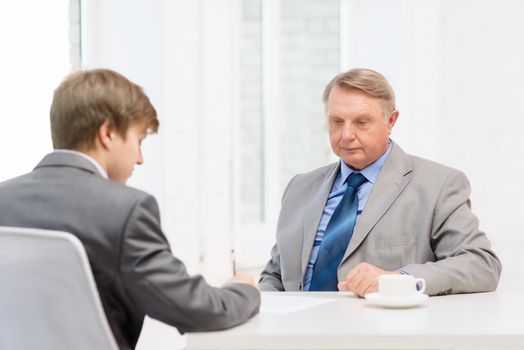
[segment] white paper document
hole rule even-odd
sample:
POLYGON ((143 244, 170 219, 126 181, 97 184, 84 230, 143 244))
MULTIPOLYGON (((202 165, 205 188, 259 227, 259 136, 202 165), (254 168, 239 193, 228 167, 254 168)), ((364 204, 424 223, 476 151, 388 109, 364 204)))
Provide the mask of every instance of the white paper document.
POLYGON ((282 295, 285 293, 279 293, 279 295, 262 293, 260 313, 286 314, 304 310, 329 303, 335 301, 335 299, 310 297, 296 296, 290 296, 282 295))

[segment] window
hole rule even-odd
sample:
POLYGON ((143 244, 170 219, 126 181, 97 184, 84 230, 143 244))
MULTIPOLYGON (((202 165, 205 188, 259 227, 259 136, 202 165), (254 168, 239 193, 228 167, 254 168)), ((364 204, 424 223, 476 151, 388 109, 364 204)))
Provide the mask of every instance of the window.
POLYGON ((332 161, 321 97, 323 90, 329 79, 339 71, 340 46, 339 41, 339 1, 292 0, 280 1, 243 0, 241 14, 241 49, 239 140, 236 150, 237 172, 235 241, 239 263, 248 267, 259 265, 268 259, 270 247, 274 242, 274 235, 281 197, 287 183, 295 174, 308 171, 332 161))

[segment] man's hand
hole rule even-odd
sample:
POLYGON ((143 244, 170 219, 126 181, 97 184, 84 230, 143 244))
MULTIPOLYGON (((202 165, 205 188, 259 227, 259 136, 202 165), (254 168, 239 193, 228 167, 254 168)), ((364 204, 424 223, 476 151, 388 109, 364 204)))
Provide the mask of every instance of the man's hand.
POLYGON ((378 290, 378 276, 386 274, 400 274, 399 272, 383 270, 373 265, 366 263, 361 263, 350 271, 347 276, 345 281, 338 283, 338 289, 341 291, 350 291, 359 297, 364 297, 365 294, 379 291, 378 290))
POLYGON ((251 285, 257 289, 259 290, 258 284, 254 282, 253 278, 247 274, 243 272, 238 272, 227 282, 238 283, 243 283, 251 285))

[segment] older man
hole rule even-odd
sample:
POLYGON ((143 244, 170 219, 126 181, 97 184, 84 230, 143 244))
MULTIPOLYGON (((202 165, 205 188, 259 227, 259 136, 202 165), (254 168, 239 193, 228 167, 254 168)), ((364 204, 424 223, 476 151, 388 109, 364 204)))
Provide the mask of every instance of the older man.
POLYGON ((385 78, 379 73, 369 69, 354 69, 336 76, 327 86, 323 94, 331 147, 340 160, 335 163, 294 177, 287 186, 283 197, 275 244, 270 259, 261 275, 260 286, 262 290, 299 291, 324 291, 348 290, 361 297, 378 289, 378 277, 383 274, 408 274, 426 279, 426 292, 432 295, 488 291, 496 289, 501 269, 501 263, 491 249, 489 239, 479 230, 477 217, 470 210, 470 184, 462 172, 428 160, 406 154, 389 136, 399 116, 393 90, 385 78))

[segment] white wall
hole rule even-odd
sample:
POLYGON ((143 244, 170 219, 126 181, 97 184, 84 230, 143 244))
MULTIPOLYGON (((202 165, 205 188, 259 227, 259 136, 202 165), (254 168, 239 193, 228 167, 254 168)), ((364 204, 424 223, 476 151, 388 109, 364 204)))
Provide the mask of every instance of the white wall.
POLYGON ((0 1, 0 40, 2 51, 0 55, 0 123, 2 132, 0 138, 0 152, 2 163, 0 170, 0 182, 15 176, 31 171, 41 158, 52 150, 49 121, 49 109, 54 89, 69 71, 69 21, 68 0, 55 1, 49 4, 41 1, 30 0, 22 2, 0 1), (43 17, 41 13, 49 13, 43 17))

